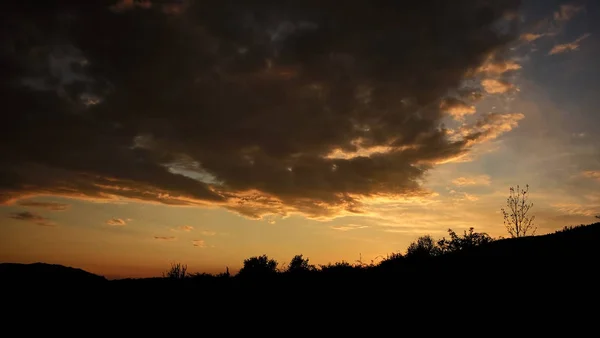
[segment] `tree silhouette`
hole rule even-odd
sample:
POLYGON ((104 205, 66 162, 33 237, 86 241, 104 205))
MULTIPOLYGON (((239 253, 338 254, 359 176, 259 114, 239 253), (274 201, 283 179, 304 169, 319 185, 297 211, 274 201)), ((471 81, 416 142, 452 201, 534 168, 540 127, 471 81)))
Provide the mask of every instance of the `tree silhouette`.
POLYGON ((516 189, 512 187, 510 189, 510 194, 507 200, 507 209, 501 208, 504 220, 504 224, 508 232, 513 238, 526 236, 529 234, 534 236, 537 229, 533 224, 535 216, 529 216, 527 215, 533 204, 528 202, 528 195, 529 185, 526 185, 525 189, 521 189, 517 184, 516 189))
POLYGON ((309 260, 308 258, 304 258, 303 255, 297 255, 292 258, 292 259, 289 264, 287 270, 287 272, 292 273, 297 273, 311 271, 315 270, 315 266, 310 264, 309 265, 309 260))
POLYGON ((441 251, 434 240, 430 235, 426 235, 420 237, 414 242, 410 244, 407 250, 405 257, 408 258, 424 258, 441 255, 441 251))
POLYGON ((262 254, 264 255, 249 258, 244 261, 242 269, 238 272, 240 276, 264 276, 273 275, 277 273, 278 262, 273 259, 269 259, 266 254, 262 254))

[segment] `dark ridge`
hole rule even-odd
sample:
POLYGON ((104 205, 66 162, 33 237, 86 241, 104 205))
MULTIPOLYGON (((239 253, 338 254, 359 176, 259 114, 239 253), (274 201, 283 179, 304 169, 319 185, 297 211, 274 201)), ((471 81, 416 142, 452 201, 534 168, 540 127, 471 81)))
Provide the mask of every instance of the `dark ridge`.
POLYGON ((69 267, 57 264, 48 264, 39 262, 30 264, 10 263, 0 263, 0 279, 4 283, 27 284, 33 284, 44 285, 61 283, 72 284, 98 284, 107 282, 106 278, 83 270, 78 268, 69 267))

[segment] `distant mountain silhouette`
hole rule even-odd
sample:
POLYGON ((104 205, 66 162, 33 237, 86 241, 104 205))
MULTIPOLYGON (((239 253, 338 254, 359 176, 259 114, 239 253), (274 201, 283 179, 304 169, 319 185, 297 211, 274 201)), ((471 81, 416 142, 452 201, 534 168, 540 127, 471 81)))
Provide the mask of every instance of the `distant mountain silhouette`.
POLYGON ((96 275, 78 268, 74 268, 56 264, 36 263, 29 264, 9 263, 0 263, 0 277, 3 282, 8 283, 25 283, 29 284, 34 283, 44 284, 67 283, 88 284, 103 283, 108 282, 106 278, 102 276, 96 275))

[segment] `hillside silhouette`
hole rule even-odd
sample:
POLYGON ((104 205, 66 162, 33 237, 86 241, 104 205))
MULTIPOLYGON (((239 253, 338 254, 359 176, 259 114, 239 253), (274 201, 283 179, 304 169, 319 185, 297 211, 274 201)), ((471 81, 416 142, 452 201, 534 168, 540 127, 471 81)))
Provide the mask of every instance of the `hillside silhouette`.
POLYGON ((95 285, 100 284, 108 280, 104 277, 76 268, 56 264, 37 263, 29 264, 7 263, 0 263, 0 277, 3 283, 10 284, 38 284, 42 285, 47 284, 60 284, 95 285))
POLYGON ((393 253, 380 262, 339 262, 315 267, 306 256, 297 255, 287 264, 282 265, 265 255, 247 258, 239 274, 231 275, 227 271, 214 275, 202 273, 188 274, 184 264, 175 264, 160 277, 111 280, 77 269, 47 264, 0 264, 0 280, 6 295, 3 300, 4 309, 10 309, 7 322, 22 320, 24 313, 34 323, 47 322, 38 329, 65 330, 55 324, 65 318, 76 318, 78 324, 71 329, 81 333, 80 326, 105 330, 109 334, 117 333, 180 334, 195 332, 199 327, 208 332, 248 335, 287 332, 299 335, 315 331, 339 335, 366 332, 371 336, 382 336, 399 325, 416 325, 424 320, 433 325, 439 320, 466 319, 472 331, 476 325, 491 327, 498 324, 499 317, 516 316, 510 324, 520 327, 536 325, 538 334, 550 328, 537 323, 547 323, 549 317, 559 315, 563 324, 578 320, 597 307, 599 281, 597 273, 599 259, 600 223, 569 227, 551 234, 528 237, 495 240, 472 229, 461 234, 449 231, 450 236, 436 241, 429 236, 421 236, 402 253, 393 253))
POLYGON ((426 290, 432 292, 446 288, 481 287, 485 286, 504 285, 500 292, 518 288, 515 292, 520 293, 522 288, 563 288, 569 285, 576 285, 582 290, 598 281, 596 271, 600 256, 597 246, 600 241, 600 223, 570 227, 545 235, 495 240, 486 235, 471 231, 458 235, 450 230, 450 237, 436 241, 428 236, 422 236, 412 244, 405 253, 393 253, 378 263, 340 262, 318 266, 311 265, 308 258, 298 255, 285 267, 265 255, 248 258, 238 274, 232 276, 227 272, 216 275, 202 273, 188 274, 184 264, 175 264, 161 277, 152 278, 111 280, 77 269, 56 265, 38 263, 34 264, 0 264, 0 277, 5 284, 10 283, 17 287, 36 285, 76 285, 102 294, 107 289, 114 293, 127 292, 130 296, 141 295, 151 290, 156 293, 185 291, 186 298, 201 294, 205 302, 212 297, 233 302, 247 298, 254 299, 278 298, 279 290, 287 290, 287 296, 302 302, 304 296, 343 297, 353 293, 383 294, 387 297, 400 297, 406 295, 406 290, 426 290))

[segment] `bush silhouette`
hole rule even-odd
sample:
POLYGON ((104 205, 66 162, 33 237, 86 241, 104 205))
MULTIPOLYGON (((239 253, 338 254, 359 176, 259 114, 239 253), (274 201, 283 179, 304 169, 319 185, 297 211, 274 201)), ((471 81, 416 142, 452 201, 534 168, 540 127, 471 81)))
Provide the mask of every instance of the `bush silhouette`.
POLYGON ((433 238, 429 235, 425 235, 420 237, 414 242, 410 244, 407 250, 405 257, 412 260, 417 259, 423 259, 431 257, 438 256, 442 253, 440 249, 437 245, 433 238))
POLYGON ((342 262, 331 263, 325 264, 327 265, 321 265, 319 269, 323 272, 330 273, 340 273, 349 272, 355 269, 355 267, 349 263, 345 261, 340 261, 342 262))
POLYGON ((381 261, 377 266, 384 269, 391 269, 400 268, 405 261, 405 258, 401 253, 397 252, 399 253, 394 253, 390 254, 381 261))
POLYGON ((262 277, 274 275, 277 273, 278 262, 273 259, 269 259, 267 255, 263 253, 263 255, 249 258, 244 261, 242 269, 239 271, 238 275, 242 277, 262 277))
POLYGON ((459 237, 452 229, 448 229, 450 239, 443 238, 439 240, 437 244, 441 254, 460 251, 469 249, 478 246, 490 243, 494 240, 486 233, 480 233, 474 232, 474 228, 472 226, 468 231, 464 231, 463 237, 459 237))

